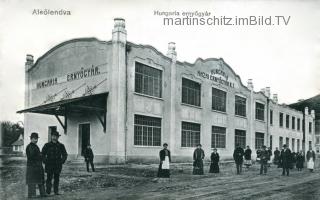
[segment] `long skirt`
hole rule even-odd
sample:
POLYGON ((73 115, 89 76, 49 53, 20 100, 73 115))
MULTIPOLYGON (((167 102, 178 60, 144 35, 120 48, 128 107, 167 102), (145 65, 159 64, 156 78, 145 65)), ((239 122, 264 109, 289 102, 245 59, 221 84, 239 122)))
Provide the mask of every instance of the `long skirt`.
POLYGON ((165 160, 161 163, 160 163, 158 171, 158 177, 163 178, 169 178, 170 176, 170 171, 169 167, 170 169, 169 165, 170 167, 169 161, 169 157, 167 156, 165 156, 165 160))
POLYGON ((219 166, 218 162, 212 162, 210 166, 209 174, 210 173, 219 173, 219 166))
POLYGON ((302 161, 297 161, 296 166, 296 168, 300 169, 304 168, 303 167, 304 162, 302 161))
POLYGON ((314 163, 313 158, 309 158, 311 159, 307 162, 307 168, 310 169, 314 169, 314 163))
POLYGON ((252 160, 251 159, 249 160, 245 160, 244 163, 245 166, 251 166, 252 164, 252 160))
POLYGON ((196 175, 202 175, 204 174, 203 165, 203 160, 201 159, 202 160, 198 160, 194 161, 193 166, 193 174, 196 175))

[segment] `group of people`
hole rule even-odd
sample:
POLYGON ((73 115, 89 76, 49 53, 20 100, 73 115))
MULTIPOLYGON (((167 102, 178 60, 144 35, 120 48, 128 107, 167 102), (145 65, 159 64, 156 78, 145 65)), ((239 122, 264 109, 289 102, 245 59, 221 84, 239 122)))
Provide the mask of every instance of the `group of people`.
MULTIPOLYGON (((44 145, 41 152, 37 144, 40 135, 35 132, 31 133, 30 140, 30 144, 27 145, 26 150, 27 162, 26 179, 26 183, 28 187, 28 198, 32 198, 36 197, 36 186, 38 186, 40 195, 42 197, 46 197, 51 194, 52 184, 52 178, 53 180, 53 191, 55 195, 59 195, 59 184, 60 174, 62 170, 62 165, 66 162, 68 155, 64 145, 58 141, 60 134, 56 131, 51 132, 51 141, 44 145), (46 181, 44 177, 45 172, 47 174, 46 181), (43 162, 45 166, 43 169, 43 162)), ((95 171, 93 162, 94 156, 90 143, 83 151, 83 155, 85 159, 87 170, 89 173, 89 165, 90 163, 93 172, 95 171)))
POLYGON ((27 161, 26 182, 28 186, 28 198, 32 198, 36 197, 36 187, 38 184, 39 191, 41 197, 45 197, 51 193, 52 185, 52 179, 54 179, 53 184, 53 190, 55 195, 59 195, 59 179, 62 167, 66 160, 68 155, 64 145, 58 141, 59 135, 58 131, 53 131, 51 135, 51 141, 44 145, 41 152, 37 144, 39 136, 38 133, 33 132, 30 137, 31 142, 27 145, 26 149, 27 161), (44 179, 44 172, 47 176, 46 182, 44 179), (43 162, 45 166, 43 170, 43 162))
MULTIPOLYGON (((280 152, 277 147, 274 153, 274 164, 278 165, 278 167, 283 169, 282 173, 283 177, 285 175, 289 176, 289 170, 292 169, 294 164, 296 164, 296 168, 301 171, 304 165, 305 157, 302 150, 296 154, 291 152, 287 145, 285 144, 280 152)), ((237 144, 233 154, 233 158, 236 164, 237 174, 242 174, 242 166, 245 165, 248 169, 252 164, 252 156, 251 158, 252 151, 248 145, 245 150, 238 144, 237 144)), ((159 154, 160 158, 160 163, 158 171, 158 177, 163 178, 170 178, 170 172, 169 167, 171 160, 171 155, 168 149, 168 145, 166 142, 159 154)), ((272 153, 271 149, 263 145, 262 148, 257 150, 257 160, 260 165, 260 175, 266 175, 271 162, 272 153)), ((193 154, 193 175, 204 175, 204 165, 203 161, 205 157, 205 154, 201 144, 198 144, 193 154)), ((219 173, 219 163, 220 157, 218 153, 217 154, 217 149, 213 149, 211 156, 211 161, 209 173, 219 173)), ((310 148, 306 155, 307 161, 307 168, 312 172, 314 168, 315 159, 316 159, 315 153, 310 146, 310 148)))
POLYGON ((302 169, 304 166, 305 159, 307 162, 307 167, 311 173, 312 172, 313 172, 316 158, 315 153, 312 149, 312 147, 310 147, 305 156, 304 152, 301 150, 297 153, 293 152, 292 153, 288 147, 287 149, 287 145, 284 145, 284 149, 280 152, 277 147, 276 150, 274 152, 274 164, 278 165, 278 168, 285 167, 286 169, 286 171, 295 167, 299 170, 297 171, 302 171, 302 169), (285 152, 286 158, 285 156, 285 161, 284 163, 281 156, 281 152, 285 152))

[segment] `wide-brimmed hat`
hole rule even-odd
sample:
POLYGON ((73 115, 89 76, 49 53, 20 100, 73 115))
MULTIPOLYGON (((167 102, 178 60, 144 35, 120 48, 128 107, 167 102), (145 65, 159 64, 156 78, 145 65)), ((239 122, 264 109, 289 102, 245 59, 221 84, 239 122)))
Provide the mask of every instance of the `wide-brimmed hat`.
POLYGON ((199 143, 198 145, 197 143, 197 148, 198 146, 202 147, 203 146, 199 143))
POLYGON ((59 136, 57 137, 61 136, 58 131, 54 131, 50 134, 52 135, 59 136))
POLYGON ((31 133, 30 139, 31 137, 31 139, 34 138, 38 139, 39 138, 38 133, 35 132, 31 133))

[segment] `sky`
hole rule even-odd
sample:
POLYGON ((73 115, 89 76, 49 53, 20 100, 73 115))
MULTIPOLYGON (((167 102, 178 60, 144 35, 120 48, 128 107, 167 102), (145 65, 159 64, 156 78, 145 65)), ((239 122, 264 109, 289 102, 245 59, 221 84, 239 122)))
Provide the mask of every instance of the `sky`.
POLYGON ((245 86, 248 79, 253 79, 254 89, 258 91, 265 87, 271 87, 271 93, 278 93, 279 103, 293 103, 301 99, 307 99, 320 93, 320 39, 320 1, 284 0, 239 0, 235 1, 209 0, 192 1, 186 0, 160 0, 151 1, 145 0, 131 1, 73 0, 66 1, 60 0, 51 1, 47 0, 0 0, 0 120, 9 120, 15 122, 22 120, 24 116, 15 112, 24 108, 24 65, 27 54, 32 54, 35 60, 60 43, 74 38, 93 37, 106 41, 111 40, 114 17, 121 17, 126 20, 127 40, 139 44, 149 44, 165 54, 167 50, 169 42, 175 42, 178 60, 192 63, 199 57, 204 58, 222 58, 240 77, 245 86), (278 26, 242 26, 182 25, 169 26, 163 24, 164 16, 154 15, 155 11, 164 12, 179 12, 180 16, 172 16, 183 18, 182 12, 210 12, 211 16, 224 16, 234 18, 253 16, 257 17, 282 16, 290 19, 287 25, 282 24, 278 26), (70 11, 72 15, 37 15, 32 13, 36 9, 61 10, 70 11))

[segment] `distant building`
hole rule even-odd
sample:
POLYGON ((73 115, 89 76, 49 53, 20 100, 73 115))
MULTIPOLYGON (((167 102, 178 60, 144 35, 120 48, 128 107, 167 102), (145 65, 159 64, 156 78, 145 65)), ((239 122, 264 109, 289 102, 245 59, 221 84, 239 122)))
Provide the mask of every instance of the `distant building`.
MULTIPOLYGON (((303 111, 310 114, 314 117, 314 121, 312 125, 312 129, 314 129, 314 136, 313 140, 315 143, 315 148, 317 153, 320 153, 320 94, 318 95, 317 95, 308 99, 299 101, 290 105, 289 106, 295 109, 303 111), (307 107, 310 109, 312 109, 310 113, 308 109, 305 108, 307 107)), ((308 133, 308 131, 305 132, 308 133)))
POLYGON ((11 144, 13 152, 23 152, 24 150, 24 140, 22 134, 21 134, 17 140, 11 144))
POLYGON ((115 19, 111 41, 101 41, 95 38, 72 39, 55 46, 34 62, 32 55, 27 55, 25 67, 26 86, 25 109, 18 112, 25 113, 25 139, 33 132, 40 133, 39 146, 50 140, 50 135, 53 130, 58 130, 62 135, 60 139, 66 146, 70 159, 80 157, 86 145, 90 143, 95 153, 97 161, 108 163, 121 163, 129 161, 158 161, 158 154, 164 142, 168 143, 175 162, 192 160, 192 154, 196 144, 201 143, 208 159, 213 148, 217 148, 222 159, 231 159, 236 144, 243 146, 249 145, 254 151, 264 145, 281 148, 286 142, 294 152, 314 143, 303 144, 303 140, 310 141, 314 132, 313 127, 304 139, 303 133, 304 128, 314 121, 312 115, 278 104, 278 95, 270 96, 270 88, 265 88, 259 92, 254 91, 252 80, 248 80, 245 87, 240 78, 223 59, 210 58, 204 60, 200 58, 193 63, 182 62, 178 61, 175 43, 169 43, 166 56, 150 45, 138 45, 126 40, 127 36, 124 19, 115 19))

